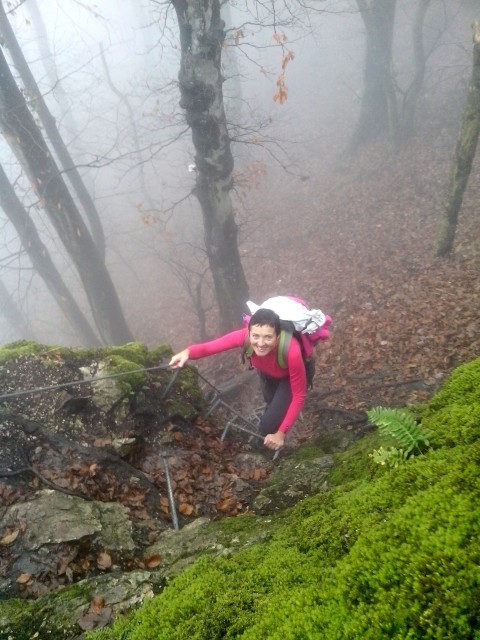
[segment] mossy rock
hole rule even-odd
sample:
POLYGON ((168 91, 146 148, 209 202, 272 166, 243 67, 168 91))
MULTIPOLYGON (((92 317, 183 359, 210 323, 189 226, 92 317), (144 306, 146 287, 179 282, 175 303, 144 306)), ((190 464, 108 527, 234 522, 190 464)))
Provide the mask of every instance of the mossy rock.
POLYGON ((57 348, 45 345, 32 341, 20 340, 3 345, 0 349, 0 363, 4 363, 26 355, 31 356, 37 355, 40 353, 50 351, 57 348))
POLYGON ((170 416, 179 416, 188 422, 193 421, 195 417, 204 412, 206 404, 204 396, 201 389, 198 384, 198 377, 197 370, 193 367, 189 366, 177 371, 177 376, 165 400, 166 401, 167 411, 170 416))

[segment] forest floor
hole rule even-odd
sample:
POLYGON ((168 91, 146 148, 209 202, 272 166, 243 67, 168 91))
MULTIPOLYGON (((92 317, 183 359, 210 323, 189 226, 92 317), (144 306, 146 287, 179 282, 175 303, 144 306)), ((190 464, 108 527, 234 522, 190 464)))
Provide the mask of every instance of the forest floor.
MULTIPOLYGON (((257 227, 250 219, 244 262, 252 300, 258 303, 272 295, 292 294, 305 298, 313 306, 333 316, 331 338, 316 348, 317 368, 314 391, 307 398, 305 420, 294 429, 300 439, 314 437, 329 414, 355 416, 376 405, 396 406, 428 400, 456 366, 480 355, 480 170, 480 155, 476 158, 459 217, 454 250, 447 258, 435 258, 435 243, 457 132, 443 123, 444 114, 435 113, 424 124, 424 130, 393 154, 380 143, 366 148, 327 171, 311 151, 310 176, 298 177, 279 172, 276 187, 259 193, 257 227)), ((217 383, 238 368, 238 354, 228 360, 210 359, 200 365, 207 377, 217 383)), ((180 337, 188 336, 195 319, 190 318, 180 337)))
MULTIPOLYGON (((454 251, 447 258, 439 259, 434 256, 435 237, 442 211, 442 202, 457 133, 441 125, 441 113, 424 130, 394 155, 378 144, 358 152, 355 157, 338 161, 334 169, 326 170, 312 151, 309 175, 301 177, 282 173, 269 177, 269 184, 276 180, 277 188, 260 187, 257 195, 258 219, 241 226, 244 239, 244 263, 252 300, 258 303, 271 295, 296 294, 333 317, 331 338, 316 348, 317 368, 314 389, 308 396, 302 421, 298 422, 288 439, 285 453, 302 442, 315 441, 325 426, 361 432, 366 424, 365 411, 373 406, 397 406, 425 401, 434 394, 455 367, 480 355, 480 215, 480 156, 476 158, 461 211, 454 251)), ((183 464, 174 470, 178 484, 176 495, 185 516, 201 515, 209 504, 208 516, 234 514, 245 508, 231 492, 232 473, 252 482, 264 481, 265 467, 235 468, 235 455, 247 450, 244 438, 221 444, 218 429, 199 421, 192 434, 174 431, 173 435, 189 455, 177 457, 183 464), (187 483, 190 491, 182 494, 182 485, 187 483), (202 470, 210 469, 201 484, 202 470)), ((198 361, 200 375, 218 387, 234 377, 241 381, 231 402, 247 416, 260 403, 255 374, 245 379, 238 352, 198 361)), ((194 312, 178 313, 178 307, 167 305, 145 317, 144 334, 149 333, 147 324, 161 321, 172 328, 169 341, 174 351, 197 339, 194 312)), ((154 445, 139 467, 150 477, 161 477, 161 458, 154 445)), ((33 487, 18 485, 14 493, 3 494, 3 506, 25 498, 33 487)), ((39 381, 28 377, 18 382, 20 388, 35 387, 39 381)), ((68 469, 54 474, 69 486, 68 469)), ((268 464, 272 456, 265 452, 268 464)))

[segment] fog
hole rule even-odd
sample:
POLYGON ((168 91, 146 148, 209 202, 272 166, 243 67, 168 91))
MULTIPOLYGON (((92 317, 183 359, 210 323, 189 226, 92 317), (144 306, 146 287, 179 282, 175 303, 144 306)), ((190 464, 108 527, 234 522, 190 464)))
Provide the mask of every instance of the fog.
MULTIPOLYGON (((179 347, 184 341, 198 337, 194 309, 184 286, 172 272, 191 273, 205 270, 201 208, 191 192, 195 184, 194 149, 179 101, 177 79, 180 62, 179 36, 173 7, 152 1, 103 0, 98 4, 85 0, 26 0, 8 15, 27 61, 100 213, 107 241, 106 261, 134 337, 152 346, 165 340, 179 347)), ((234 142, 236 188, 232 195, 240 235, 239 242, 253 298, 282 292, 282 273, 262 274, 269 233, 283 224, 287 238, 291 220, 300 225, 304 211, 311 211, 320 192, 331 190, 334 170, 341 163, 359 115, 364 77, 365 27, 353 1, 312 3, 323 11, 298 10, 295 21, 276 30, 286 36, 282 47, 276 42, 271 24, 255 25, 256 2, 234 2, 224 17, 232 32, 243 24, 240 47, 226 47, 223 53, 227 118, 234 142), (283 57, 289 51, 295 54, 284 69, 288 98, 282 104, 274 100, 283 57)), ((14 326, 0 314, 0 342, 32 337, 41 342, 76 345, 78 340, 31 266, 8 219, 2 214, 0 230, 0 278, 29 328, 14 326)), ((455 95, 460 113, 471 66, 471 23, 476 3, 451 0, 446 10, 436 5, 428 17, 424 43, 435 47, 429 60, 422 98, 430 106, 447 95, 455 95)), ((90 312, 77 275, 3 137, 0 144, 1 163, 86 315, 90 312)), ((406 86, 412 73, 411 27, 417 4, 415 0, 398 2, 394 43, 397 86, 406 86)), ((204 292, 210 331, 215 333, 216 319, 211 282, 207 277, 204 292)))

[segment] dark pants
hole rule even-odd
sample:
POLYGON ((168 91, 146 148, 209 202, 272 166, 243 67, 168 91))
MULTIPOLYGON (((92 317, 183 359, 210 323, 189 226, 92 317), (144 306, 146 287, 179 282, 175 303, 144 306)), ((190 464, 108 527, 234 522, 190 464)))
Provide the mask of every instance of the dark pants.
POLYGON ((265 401, 267 405, 260 422, 260 434, 265 435, 277 432, 278 428, 286 414, 292 398, 289 378, 276 379, 268 376, 262 373, 259 373, 262 391, 265 401))

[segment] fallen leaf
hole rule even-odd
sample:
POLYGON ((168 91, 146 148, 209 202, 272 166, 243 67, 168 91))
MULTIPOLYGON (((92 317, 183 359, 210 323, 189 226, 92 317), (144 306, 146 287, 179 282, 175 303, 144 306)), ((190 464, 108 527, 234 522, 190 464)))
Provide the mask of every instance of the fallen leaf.
POLYGON ((112 565, 112 559, 109 553, 105 551, 104 551, 100 553, 99 554, 96 559, 97 565, 99 569, 104 570, 109 569, 112 565))
POLYGON ((1 539, 0 540, 0 544, 6 546, 7 546, 16 540, 19 534, 19 530, 15 530, 5 534, 5 536, 1 539))
POLYGON ((99 595, 94 595, 90 603, 90 611, 93 612, 97 613, 101 611, 105 606, 105 599, 103 596, 99 595))
POLYGON ((192 514, 194 510, 193 506, 187 503, 184 502, 180 504, 179 508, 179 512, 183 515, 188 516, 192 514))
POLYGON ((161 556, 159 555, 154 555, 147 558, 145 558, 145 565, 149 568, 154 568, 160 565, 161 563, 161 556))
POLYGON ((230 497, 216 504, 218 510, 223 512, 227 512, 235 510, 238 506, 238 502, 235 497, 230 497))
POLYGON ((112 615, 112 609, 108 607, 105 607, 98 612, 92 611, 87 612, 86 614, 77 619, 77 623, 81 628, 83 630, 90 630, 104 627, 111 621, 112 615))

